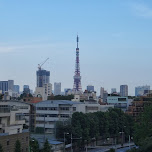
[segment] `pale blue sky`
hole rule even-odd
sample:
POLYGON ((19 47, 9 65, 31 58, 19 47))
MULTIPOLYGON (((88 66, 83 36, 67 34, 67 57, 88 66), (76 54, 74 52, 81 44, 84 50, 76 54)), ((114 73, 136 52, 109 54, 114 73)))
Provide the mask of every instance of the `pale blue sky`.
POLYGON ((83 91, 89 83, 94 85, 99 94, 99 88, 103 87, 110 92, 112 88, 117 88, 118 92, 120 84, 128 84, 129 88, 129 94, 134 95, 134 87, 136 86, 148 84, 152 86, 152 60, 151 62, 152 54, 152 1, 148 0, 44 0, 26 0, 22 1, 18 0, 8 1, 4 0, 0 0, 0 65, 1 69, 0 80, 15 79, 15 84, 19 84, 21 87, 25 84, 30 85, 31 89, 34 89, 36 85, 36 75, 37 65, 48 57, 51 59, 42 67, 50 71, 51 75, 50 77, 51 83, 58 82, 62 82, 62 90, 65 88, 72 88, 75 63, 75 59, 76 37, 78 31, 80 40, 79 46, 80 50, 80 61, 83 91))

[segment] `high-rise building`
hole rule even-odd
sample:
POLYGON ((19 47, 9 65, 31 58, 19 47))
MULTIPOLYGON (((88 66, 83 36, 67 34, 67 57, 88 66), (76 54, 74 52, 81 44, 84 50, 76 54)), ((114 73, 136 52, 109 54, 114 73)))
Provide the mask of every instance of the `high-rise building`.
POLYGON ((14 85, 14 92, 19 93, 20 91, 20 86, 18 85, 14 85))
POLYGON ((104 91, 103 96, 103 102, 107 102, 108 92, 106 91, 104 91))
POLYGON ((14 80, 8 80, 8 89, 9 91, 13 91, 14 87, 14 80))
POLYGON ((3 93, 10 91, 13 91, 14 87, 14 80, 9 80, 7 81, 0 81, 0 89, 2 92, 3 93))
POLYGON ((76 54, 76 58, 75 71, 74 80, 73 91, 77 93, 82 92, 81 81, 80 70, 79 55, 79 47, 78 46, 79 38, 77 35, 77 43, 76 54))
POLYGON ((135 87, 135 96, 140 96, 144 95, 146 91, 150 90, 150 86, 146 85, 145 86, 141 86, 135 87))
POLYGON ((102 100, 104 96, 104 88, 102 86, 100 89, 100 96, 102 100))
POLYGON ((121 85, 120 88, 120 96, 124 96, 124 97, 128 96, 128 85, 121 85))
POLYGON ((0 81, 0 89, 2 92, 3 93, 7 91, 8 91, 8 81, 0 81))
POLYGON ((56 81, 54 84, 54 95, 61 95, 61 82, 57 83, 56 81))
POLYGON ((90 85, 87 86, 87 91, 92 92, 94 92, 94 86, 90 85))
POLYGON ((111 88, 111 93, 116 93, 116 88, 111 88))
POLYGON ((44 69, 39 68, 39 69, 36 74, 37 76, 37 87, 43 87, 44 85, 45 84, 50 83, 50 71, 42 70, 44 69))

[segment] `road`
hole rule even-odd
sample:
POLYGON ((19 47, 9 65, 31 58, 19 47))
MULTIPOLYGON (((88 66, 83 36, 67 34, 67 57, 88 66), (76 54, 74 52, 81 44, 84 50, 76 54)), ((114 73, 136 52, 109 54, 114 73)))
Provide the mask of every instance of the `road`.
MULTIPOLYGON (((130 149, 129 147, 124 147, 126 148, 117 149, 116 152, 125 152, 130 149)), ((131 146, 131 148, 132 148, 136 146, 131 146)))
MULTIPOLYGON (((116 145, 116 147, 110 146, 102 146, 94 149, 88 150, 86 151, 91 152, 105 152, 109 150, 111 148, 116 148, 117 149, 116 152, 125 152, 130 148, 128 147, 121 148, 120 149, 121 145, 116 145)), ((128 146, 128 144, 123 145, 126 146, 128 146)), ((131 146, 132 149, 134 146, 131 146)))

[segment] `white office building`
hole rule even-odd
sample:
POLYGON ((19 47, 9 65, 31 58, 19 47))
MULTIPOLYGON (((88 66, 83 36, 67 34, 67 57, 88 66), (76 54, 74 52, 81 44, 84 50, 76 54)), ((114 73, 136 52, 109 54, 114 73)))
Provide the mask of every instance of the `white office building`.
POLYGON ((92 104, 85 103, 79 102, 70 101, 66 100, 48 100, 46 101, 42 101, 38 103, 35 104, 36 108, 36 127, 45 127, 45 132, 48 133, 54 133, 55 129, 55 123, 58 121, 64 121, 72 117, 72 114, 75 112, 81 112, 85 113, 101 111, 105 112, 106 111, 110 108, 111 108, 115 107, 112 105, 108 105, 92 104))

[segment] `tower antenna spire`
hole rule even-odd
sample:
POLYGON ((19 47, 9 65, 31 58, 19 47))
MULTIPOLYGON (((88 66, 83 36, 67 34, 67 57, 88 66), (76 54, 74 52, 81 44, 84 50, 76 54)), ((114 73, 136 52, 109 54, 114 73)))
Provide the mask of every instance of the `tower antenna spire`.
POLYGON ((78 49, 78 44, 79 40, 78 33, 77 35, 77 47, 78 49))

